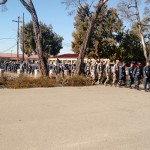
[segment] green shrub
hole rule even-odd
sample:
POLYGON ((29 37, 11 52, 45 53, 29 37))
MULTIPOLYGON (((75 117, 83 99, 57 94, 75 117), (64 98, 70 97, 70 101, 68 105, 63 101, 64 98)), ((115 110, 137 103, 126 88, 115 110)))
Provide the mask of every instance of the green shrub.
POLYGON ((76 76, 65 78, 67 79, 64 79, 63 85, 66 86, 87 86, 91 85, 91 84, 90 80, 82 76, 74 75, 76 76))

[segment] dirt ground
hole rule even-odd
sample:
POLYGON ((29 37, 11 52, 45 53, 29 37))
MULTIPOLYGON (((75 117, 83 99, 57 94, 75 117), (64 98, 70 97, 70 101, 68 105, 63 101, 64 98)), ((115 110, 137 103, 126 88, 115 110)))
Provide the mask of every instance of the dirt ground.
POLYGON ((95 86, 91 87, 81 87, 47 88, 14 90, 6 89, 0 89, 0 150, 150 150, 150 93, 122 88, 117 88, 101 86, 95 86))

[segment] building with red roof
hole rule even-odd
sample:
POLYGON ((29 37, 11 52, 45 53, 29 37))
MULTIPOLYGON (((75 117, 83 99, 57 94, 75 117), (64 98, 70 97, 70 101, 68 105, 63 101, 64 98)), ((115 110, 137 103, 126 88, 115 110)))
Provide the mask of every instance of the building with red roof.
POLYGON ((70 64, 76 63, 78 56, 78 54, 63 54, 61 55, 53 56, 49 57, 49 62, 52 63, 52 62, 55 63, 58 58, 62 63, 72 63, 70 64))
MULTIPOLYGON (((9 60, 16 61, 17 59, 17 54, 7 53, 0 53, 0 60, 9 60)), ((38 55, 31 55, 29 58, 28 55, 24 54, 24 58, 25 60, 28 59, 38 61, 38 55)), ((21 54, 19 54, 19 60, 23 60, 23 55, 21 54)))
MULTIPOLYGON (((53 56, 49 56, 48 60, 51 64, 52 62, 55 63, 58 59, 63 63, 71 63, 71 64, 76 62, 78 57, 78 54, 60 54, 62 55, 53 56)), ((17 61, 17 54, 5 53, 0 53, 0 60, 16 61, 17 61)), ((38 61, 38 55, 32 55, 28 57, 29 56, 25 54, 24 57, 25 60, 31 60, 38 61)), ((19 54, 19 60, 23 60, 23 55, 21 54, 19 54)))

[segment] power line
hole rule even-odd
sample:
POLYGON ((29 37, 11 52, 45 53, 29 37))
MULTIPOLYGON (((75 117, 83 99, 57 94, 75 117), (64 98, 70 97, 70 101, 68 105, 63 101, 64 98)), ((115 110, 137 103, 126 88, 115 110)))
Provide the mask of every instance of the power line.
POLYGON ((7 49, 2 51, 1 53, 4 53, 12 49, 12 48, 16 47, 17 44, 16 43, 7 49))
POLYGON ((17 40, 14 38, 0 38, 0 40, 10 40, 8 39, 12 40, 11 39, 17 40))

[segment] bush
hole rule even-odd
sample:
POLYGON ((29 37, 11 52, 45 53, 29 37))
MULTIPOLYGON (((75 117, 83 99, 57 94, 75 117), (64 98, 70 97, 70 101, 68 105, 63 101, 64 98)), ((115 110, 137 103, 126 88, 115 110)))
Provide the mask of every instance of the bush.
POLYGON ((4 85, 4 83, 3 78, 0 78, 0 85, 4 85))
POLYGON ((4 87, 3 88, 6 86, 8 79, 8 77, 0 77, 0 88, 4 87))
POLYGON ((37 78, 27 77, 24 76, 18 77, 5 76, 0 78, 0 87, 3 88, 10 88, 14 89, 27 88, 33 88, 44 87, 48 87, 65 86, 87 86, 91 85, 91 84, 90 80, 82 76, 78 76, 68 77, 64 79, 65 78, 59 77, 56 78, 42 77, 37 78))
POLYGON ((90 86, 91 84, 90 80, 82 76, 76 75, 75 76, 66 78, 63 83, 64 86, 90 86))
POLYGON ((56 82, 56 80, 55 79, 51 79, 47 77, 42 77, 38 78, 34 79, 36 78, 26 77, 20 77, 16 78, 13 79, 9 80, 8 80, 5 86, 8 88, 18 89, 21 88, 29 88, 44 87, 53 87, 57 85, 56 82))

